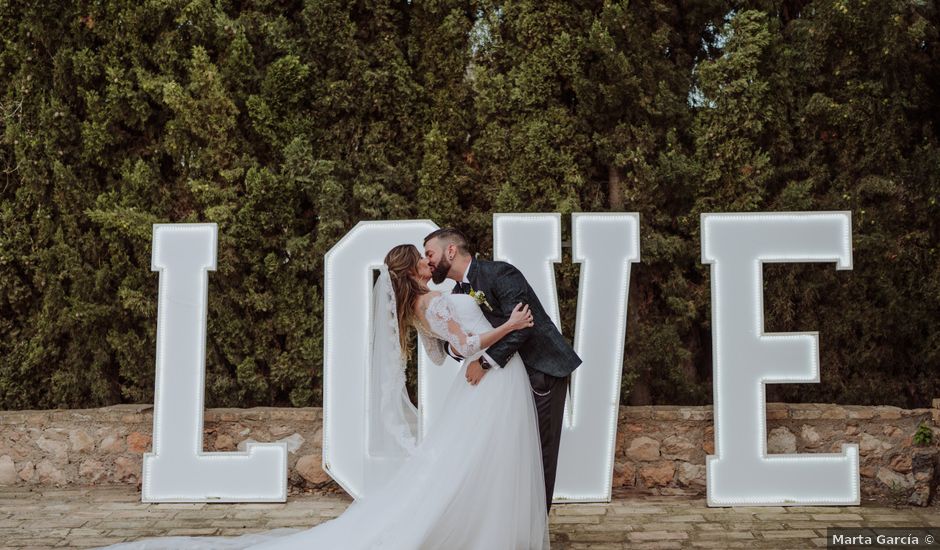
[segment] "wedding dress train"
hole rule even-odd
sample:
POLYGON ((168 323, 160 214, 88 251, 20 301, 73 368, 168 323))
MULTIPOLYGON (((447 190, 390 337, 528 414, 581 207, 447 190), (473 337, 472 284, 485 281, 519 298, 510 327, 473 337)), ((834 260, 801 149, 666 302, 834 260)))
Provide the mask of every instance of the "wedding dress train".
MULTIPOLYGON (((351 504, 341 516, 304 531, 279 530, 236 537, 177 537, 150 539, 118 545, 111 548, 130 549, 180 548, 337 549, 368 549, 527 550, 549 548, 541 452, 536 412, 528 377, 521 359, 516 354, 504 368, 492 367, 475 387, 465 381, 466 360, 445 396, 446 407, 436 419, 424 439, 383 486, 351 504)), ((478 334, 493 329, 471 296, 443 294, 430 299, 426 314, 433 336, 452 345, 468 358, 480 354, 478 334)), ((443 362, 439 347, 431 345, 427 349, 435 362, 443 362)))

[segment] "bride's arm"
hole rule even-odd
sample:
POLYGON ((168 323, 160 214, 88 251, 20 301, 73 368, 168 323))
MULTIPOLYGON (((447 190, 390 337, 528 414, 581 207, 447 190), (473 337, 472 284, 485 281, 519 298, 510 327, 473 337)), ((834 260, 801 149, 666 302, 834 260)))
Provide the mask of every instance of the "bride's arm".
POLYGON ((481 348, 485 349, 497 342, 510 333, 522 329, 533 326, 534 322, 527 306, 520 303, 513 310, 508 321, 497 327, 480 335, 481 348))
POLYGON ((517 305, 507 322, 494 329, 478 335, 467 335, 457 321, 451 304, 445 299, 434 300, 429 304, 426 316, 433 332, 442 337, 450 344, 452 349, 464 357, 469 357, 497 342, 511 332, 531 326, 533 322, 527 306, 517 305))
POLYGON ((419 332, 419 339, 422 343, 428 356, 435 365, 442 365, 447 355, 445 347, 446 343, 442 340, 436 337, 423 334, 419 332))

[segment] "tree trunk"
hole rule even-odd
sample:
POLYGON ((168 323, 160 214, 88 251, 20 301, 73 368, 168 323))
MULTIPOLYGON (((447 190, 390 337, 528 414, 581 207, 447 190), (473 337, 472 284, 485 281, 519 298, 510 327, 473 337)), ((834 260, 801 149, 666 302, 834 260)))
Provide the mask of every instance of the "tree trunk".
POLYGON ((642 406, 651 405, 652 403, 649 380, 645 374, 641 374, 636 380, 630 394, 629 402, 631 406, 642 406))
MULTIPOLYGON (((635 335, 639 328, 639 323, 642 316, 642 304, 648 302, 646 290, 636 276, 631 273, 627 314, 627 330, 633 327, 635 335)), ((652 405, 650 373, 642 369, 635 380, 629 396, 629 404, 633 406, 652 405)), ((628 346, 624 353, 631 352, 628 346)))
POLYGON ((611 211, 621 211, 624 207, 622 183, 622 179, 619 169, 614 165, 610 165, 609 168, 609 194, 608 192, 609 203, 611 211))

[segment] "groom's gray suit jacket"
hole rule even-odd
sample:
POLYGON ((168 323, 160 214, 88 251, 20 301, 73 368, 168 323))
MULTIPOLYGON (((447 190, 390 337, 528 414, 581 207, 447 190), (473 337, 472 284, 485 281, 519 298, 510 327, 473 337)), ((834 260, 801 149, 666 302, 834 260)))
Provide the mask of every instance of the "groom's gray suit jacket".
POLYGON ((508 320, 515 306, 520 303, 527 304, 533 316, 534 326, 512 332, 488 348, 487 355, 501 367, 505 366, 514 353, 518 352, 527 367, 558 377, 566 377, 581 364, 582 360, 564 338, 547 314, 532 288, 519 270, 507 262, 481 260, 474 258, 471 263, 467 277, 473 289, 484 293, 492 312, 485 305, 481 306, 483 313, 494 327, 502 325, 508 320))

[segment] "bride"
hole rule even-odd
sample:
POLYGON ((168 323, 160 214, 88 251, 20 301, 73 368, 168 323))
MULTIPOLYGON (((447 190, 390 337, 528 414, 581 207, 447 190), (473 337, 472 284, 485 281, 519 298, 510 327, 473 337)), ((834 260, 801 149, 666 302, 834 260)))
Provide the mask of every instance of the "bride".
POLYGON ((541 549, 549 547, 542 460, 535 406, 526 370, 517 354, 504 368, 490 369, 479 381, 467 377, 467 367, 488 348, 510 332, 532 326, 533 320, 527 306, 518 305, 506 323, 494 328, 486 319, 473 297, 463 294, 442 294, 427 287, 432 274, 427 261, 413 245, 398 245, 388 252, 373 291, 373 378, 380 381, 378 432, 370 442, 372 446, 407 454, 402 466, 382 485, 351 504, 341 516, 304 531, 285 529, 236 537, 167 537, 119 544, 108 548, 132 549, 183 548, 332 549, 541 549), (411 328, 419 331, 429 356, 436 364, 443 364, 447 344, 465 358, 445 398, 447 405, 420 443, 415 445, 417 412, 405 391, 404 368, 411 328))

